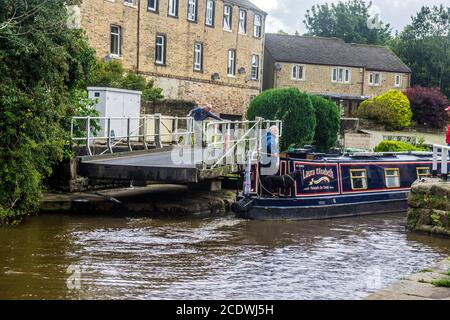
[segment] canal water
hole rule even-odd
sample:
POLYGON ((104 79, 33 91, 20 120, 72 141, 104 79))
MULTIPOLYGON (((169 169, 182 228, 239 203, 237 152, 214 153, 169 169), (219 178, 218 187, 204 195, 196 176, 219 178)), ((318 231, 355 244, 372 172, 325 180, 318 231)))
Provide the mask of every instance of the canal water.
POLYGON ((406 233, 404 229, 405 213, 319 221, 289 222, 269 222, 240 220, 233 217, 185 219, 165 219, 55 215, 31 217, 17 227, 0 228, 0 299, 18 298, 23 299, 359 299, 400 279, 407 274, 418 271, 450 254, 450 240, 406 233))

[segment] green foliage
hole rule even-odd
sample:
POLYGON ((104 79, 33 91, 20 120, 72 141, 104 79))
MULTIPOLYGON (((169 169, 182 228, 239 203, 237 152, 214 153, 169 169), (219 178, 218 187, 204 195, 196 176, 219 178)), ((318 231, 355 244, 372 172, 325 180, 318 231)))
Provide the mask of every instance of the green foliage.
POLYGON ((385 44, 391 37, 391 29, 389 24, 383 25, 379 28, 368 29, 367 22, 370 17, 369 11, 372 4, 361 0, 350 0, 345 2, 332 3, 331 5, 327 3, 313 6, 311 10, 307 10, 304 21, 309 35, 325 37, 335 37, 343 39, 346 43, 377 44, 385 44))
POLYGON ((450 279, 446 278, 444 278, 440 279, 432 280, 431 283, 432 284, 435 286, 440 287, 445 287, 450 288, 450 279))
POLYGON ((310 96, 313 106, 315 110, 316 120, 316 126, 314 139, 314 143, 318 152, 327 152, 331 147, 335 146, 337 141, 340 124, 340 112, 338 107, 335 103, 331 101, 318 96, 310 96))
POLYGON ((413 151, 424 151, 426 150, 404 142, 398 141, 397 141, 386 140, 381 142, 375 147, 374 151, 377 152, 394 152, 413 151))
POLYGON ((426 87, 437 87, 448 97, 450 97, 450 6, 445 7, 442 5, 430 7, 423 6, 417 14, 413 16, 411 22, 398 37, 393 40, 390 45, 395 52, 412 70, 412 77, 411 81, 412 85, 420 85, 426 87))
POLYGON ((356 117, 371 119, 385 125, 390 129, 400 129, 405 128, 411 125, 412 113, 409 100, 403 93, 397 90, 389 90, 389 91, 370 100, 363 101, 355 112, 356 117))
POLYGON ((66 29, 67 11, 65 5, 69 1, 57 0, 43 2, 39 0, 3 0, 0 4, 0 182, 0 223, 9 223, 23 215, 37 212, 42 194, 42 180, 51 173, 53 164, 62 159, 68 144, 69 120, 74 111, 70 106, 70 91, 83 87, 95 63, 94 52, 89 46, 82 31, 66 29))
POLYGON ((280 142, 281 148, 286 148, 294 146, 302 146, 313 142, 316 124, 315 113, 309 95, 301 92, 298 89, 292 88, 286 89, 273 89, 265 91, 253 99, 247 111, 247 118, 252 121, 258 116, 267 119, 277 119, 283 121, 283 135, 280 142))
POLYGON ((155 101, 163 99, 162 89, 154 87, 154 82, 150 80, 148 82, 145 77, 132 72, 126 73, 121 62, 117 60, 113 60, 109 62, 105 62, 102 60, 98 60, 94 74, 90 83, 90 85, 104 87, 122 88, 124 89, 142 91, 142 96, 141 98, 143 102, 155 101))

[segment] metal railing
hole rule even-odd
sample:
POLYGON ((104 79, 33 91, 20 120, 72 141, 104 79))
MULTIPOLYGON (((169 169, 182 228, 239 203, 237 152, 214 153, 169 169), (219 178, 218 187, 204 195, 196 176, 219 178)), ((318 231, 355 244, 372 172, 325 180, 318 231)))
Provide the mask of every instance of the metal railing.
POLYGON ((441 178, 445 181, 449 180, 448 179, 448 164, 450 148, 449 146, 446 146, 434 144, 433 147, 433 155, 432 174, 434 177, 438 176, 438 165, 440 161, 441 169, 441 178))
POLYGON ((149 147, 149 143, 153 143, 156 148, 160 148, 165 144, 178 144, 183 143, 187 144, 191 143, 193 132, 193 118, 189 117, 184 117, 164 116, 159 114, 136 117, 73 117, 71 123, 71 137, 73 142, 79 144, 84 142, 88 154, 93 156, 92 147, 96 145, 106 146, 106 148, 101 154, 108 152, 113 153, 113 148, 122 144, 126 144, 128 150, 133 152, 133 144, 141 144, 146 151, 149 147), (179 140, 182 136, 182 141, 179 140))

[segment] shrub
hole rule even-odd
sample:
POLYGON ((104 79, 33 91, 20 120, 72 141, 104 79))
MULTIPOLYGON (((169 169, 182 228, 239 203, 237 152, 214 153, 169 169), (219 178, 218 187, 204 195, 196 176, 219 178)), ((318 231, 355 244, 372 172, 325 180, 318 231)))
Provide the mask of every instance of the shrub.
POLYGON ((444 110, 446 106, 448 106, 449 102, 446 96, 437 88, 427 88, 418 86, 406 89, 404 92, 410 101, 413 115, 413 120, 422 125, 430 126, 434 128, 442 128, 446 126, 447 122, 447 115, 444 110))
POLYGON ((414 146, 414 145, 399 141, 395 141, 388 140, 380 142, 375 148, 374 151, 377 152, 393 152, 412 151, 425 151, 425 149, 414 146))
POLYGON ((258 116, 267 119, 277 119, 283 121, 283 135, 280 140, 281 148, 297 146, 302 146, 313 142, 316 124, 315 112, 308 94, 300 92, 297 88, 289 88, 285 89, 274 89, 266 90, 252 100, 247 111, 247 118, 252 121, 258 116))
POLYGON ((155 101, 163 99, 162 89, 154 87, 154 83, 152 80, 148 80, 144 77, 133 72, 126 73, 120 61, 114 60, 109 62, 105 62, 99 59, 90 85, 97 86, 119 88, 142 91, 142 96, 141 98, 143 102, 155 101))
POLYGON ((389 90, 389 91, 370 100, 363 101, 356 111, 355 115, 362 118, 372 119, 386 126, 391 129, 401 129, 410 126, 412 117, 412 114, 408 98, 401 92, 397 90, 389 90))
POLYGON ((340 111, 336 104, 331 101, 318 96, 310 96, 311 101, 313 106, 315 110, 316 120, 316 126, 314 139, 314 143, 318 152, 327 152, 331 147, 335 146, 338 136, 340 125, 340 111))

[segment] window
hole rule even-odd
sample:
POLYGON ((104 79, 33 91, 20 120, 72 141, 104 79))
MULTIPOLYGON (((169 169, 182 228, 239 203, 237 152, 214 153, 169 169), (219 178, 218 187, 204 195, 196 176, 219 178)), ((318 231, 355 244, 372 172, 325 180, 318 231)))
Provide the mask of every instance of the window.
POLYGON ((213 0, 207 0, 206 5, 205 24, 208 26, 214 26, 215 8, 215 1, 213 0))
POLYGON ((232 20, 232 7, 228 5, 225 5, 224 8, 223 25, 223 29, 226 30, 230 30, 231 32, 232 20))
POLYGON ((193 22, 197 21, 197 0, 188 0, 188 9, 187 18, 189 21, 193 21, 193 22))
POLYGON ((131 6, 136 7, 137 5, 137 0, 124 0, 124 4, 128 6, 131 6))
POLYGON ((120 56, 121 54, 121 28, 120 26, 112 25, 110 31, 110 54, 116 56, 120 56))
POLYGON ((420 179, 425 177, 429 177, 430 175, 430 168, 428 167, 418 167, 417 169, 416 167, 417 178, 420 179))
POLYGON ((353 190, 365 190, 368 188, 367 179, 367 171, 364 169, 353 169, 355 170, 350 170, 351 184, 352 191, 353 190))
POLYGON ((173 17, 177 17, 178 15, 178 0, 169 0, 168 3, 168 15, 173 17))
POLYGON ((395 75, 395 87, 400 87, 401 85, 401 75, 395 75))
POLYGON ((399 188, 400 186, 400 172, 398 168, 394 168, 392 169, 385 169, 385 177, 386 187, 389 188, 399 188))
POLYGON ((203 69, 203 44, 201 43, 195 43, 194 48, 194 70, 197 71, 202 71, 203 69))
POLYGON ((148 0, 148 7, 147 5, 148 11, 157 12, 159 11, 159 1, 157 0, 148 0))
POLYGON ((350 69, 337 67, 332 69, 332 82, 339 83, 350 83, 351 76, 350 71, 350 69))
POLYGON ((166 36, 164 35, 157 35, 156 37, 155 56, 155 63, 160 65, 164 65, 166 60, 166 36))
POLYGON ((252 65, 251 70, 251 79, 254 80, 258 80, 259 78, 259 56, 257 55, 252 55, 252 59, 251 64, 252 65))
POLYGON ((369 85, 374 86, 380 86, 381 82, 381 74, 378 72, 373 72, 369 73, 369 85))
POLYGON ((305 66, 303 65, 293 65, 292 68, 292 75, 291 79, 294 80, 304 80, 305 78, 305 66))
POLYGON ((227 74, 230 76, 235 76, 236 74, 236 50, 232 49, 231 48, 228 52, 228 61, 227 74))
POLYGON ((247 13, 246 11, 241 9, 240 11, 239 9, 239 33, 244 34, 246 34, 247 15, 247 13))
POLYGON ((256 14, 254 17, 254 37, 260 38, 262 34, 262 16, 256 14))

